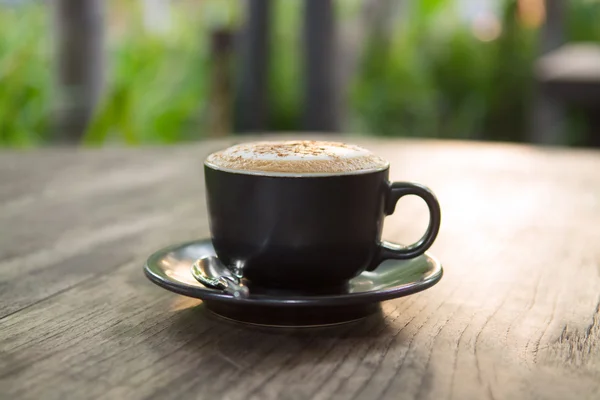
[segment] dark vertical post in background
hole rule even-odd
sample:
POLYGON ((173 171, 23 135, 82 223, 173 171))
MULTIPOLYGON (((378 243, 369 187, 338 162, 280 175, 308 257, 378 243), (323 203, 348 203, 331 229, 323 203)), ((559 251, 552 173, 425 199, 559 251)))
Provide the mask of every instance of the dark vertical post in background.
POLYGON ((312 131, 336 131, 339 127, 336 93, 335 68, 336 52, 334 11, 332 0, 305 0, 305 6, 303 34, 305 49, 305 64, 304 121, 304 129, 312 131))
POLYGON ((57 61, 57 83, 58 97, 56 113, 56 130, 55 137, 57 141, 75 143, 79 141, 85 132, 104 89, 105 64, 104 53, 104 6, 105 0, 54 0, 56 53, 57 61))
POLYGON ((567 6, 567 2, 564 0, 545 0, 546 16, 546 20, 541 32, 540 41, 540 51, 544 54, 556 49, 565 43, 565 27, 567 6))
POLYGON ((211 71, 209 101, 208 107, 209 109, 209 134, 212 136, 223 136, 231 133, 232 115, 231 110, 232 106, 231 85, 231 64, 233 49, 233 33, 229 30, 224 28, 211 32, 211 71))
MULTIPOLYGON (((560 144, 564 139, 564 107, 561 101, 545 94, 542 83, 538 81, 536 84, 536 91, 533 104, 531 141, 535 143, 546 144, 560 144)), ((539 56, 549 53, 564 44, 564 28, 566 17, 566 6, 567 2, 564 0, 545 0, 546 16, 545 22, 540 32, 538 46, 539 56)))
POLYGON ((239 52, 239 61, 236 67, 238 72, 239 80, 239 86, 236 101, 236 120, 235 127, 238 132, 253 132, 265 130, 267 125, 268 111, 267 107, 268 101, 268 75, 269 53, 269 30, 272 4, 272 0, 247 0, 247 5, 244 26, 238 38, 239 52))

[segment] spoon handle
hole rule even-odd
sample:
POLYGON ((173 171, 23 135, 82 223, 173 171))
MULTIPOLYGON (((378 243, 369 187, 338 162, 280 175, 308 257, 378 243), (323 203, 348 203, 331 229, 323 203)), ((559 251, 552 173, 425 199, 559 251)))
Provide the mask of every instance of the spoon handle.
POLYGON ((229 277, 222 276, 219 280, 219 284, 225 292, 231 295, 236 298, 249 298, 249 291, 248 287, 242 284, 237 282, 233 279, 229 277))
POLYGON ((221 290, 237 299, 241 299, 248 298, 250 294, 248 287, 243 284, 238 277, 234 275, 215 257, 205 257, 197 260, 191 265, 191 273, 194 278, 205 286, 221 290))

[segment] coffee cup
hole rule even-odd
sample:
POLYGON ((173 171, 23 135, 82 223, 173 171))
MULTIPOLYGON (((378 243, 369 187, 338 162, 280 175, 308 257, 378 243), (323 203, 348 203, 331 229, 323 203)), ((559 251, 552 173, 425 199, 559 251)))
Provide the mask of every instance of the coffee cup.
POLYGON ((207 204, 212 241, 217 255, 226 265, 240 267, 244 277, 254 286, 309 291, 343 287, 349 280, 365 271, 372 271, 383 261, 389 259, 410 259, 421 255, 432 245, 439 231, 441 217, 440 206, 433 192, 418 183, 389 181, 389 162, 361 147, 343 143, 319 141, 267 141, 239 144, 212 154, 204 161, 207 204), (413 245, 403 246, 381 240, 384 218, 394 212, 398 199, 408 195, 416 195, 424 200, 429 210, 429 224, 423 237, 413 245))

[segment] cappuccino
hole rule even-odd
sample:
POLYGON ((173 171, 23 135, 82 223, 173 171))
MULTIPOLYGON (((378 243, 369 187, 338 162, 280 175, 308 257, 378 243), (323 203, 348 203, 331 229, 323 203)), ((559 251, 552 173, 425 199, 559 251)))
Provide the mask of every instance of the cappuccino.
POLYGON ((204 171, 211 238, 216 255, 226 265, 235 265, 253 288, 297 290, 302 293, 345 290, 345 286, 349 280, 366 270, 371 271, 386 259, 410 259, 423 254, 435 240, 440 224, 440 209, 434 194, 424 186, 408 182, 389 182, 389 162, 356 145, 325 141, 275 141, 239 144, 209 156, 204 164, 204 171), (380 240, 385 216, 392 214, 399 199, 408 195, 417 195, 427 203, 430 213, 430 221, 426 233, 418 242, 406 247, 380 240))
POLYGON ((355 145, 336 142, 322 141, 265 141, 240 144, 212 154, 207 158, 206 163, 211 168, 232 172, 263 175, 291 176, 338 175, 368 173, 382 170, 388 168, 388 162, 382 158, 365 149, 355 145))

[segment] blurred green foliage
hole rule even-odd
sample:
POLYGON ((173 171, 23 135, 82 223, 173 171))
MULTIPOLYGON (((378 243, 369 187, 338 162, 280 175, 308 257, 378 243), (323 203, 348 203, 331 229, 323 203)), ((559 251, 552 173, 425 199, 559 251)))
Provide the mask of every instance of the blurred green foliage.
MULTIPOLYGON (((359 68, 352 82, 347 130, 379 135, 489 139, 525 141, 533 89, 532 67, 537 53, 536 30, 523 25, 518 18, 515 0, 502 1, 501 34, 493 40, 483 41, 475 37, 472 26, 459 16, 453 0, 418 0, 395 16, 390 35, 374 34, 369 37, 359 68)), ((149 33, 142 22, 139 2, 110 1, 109 82, 106 94, 84 139, 89 146, 115 141, 131 144, 150 143, 169 143, 201 137, 206 133, 210 62, 208 51, 210 29, 220 26, 238 26, 240 10, 238 2, 205 0, 201 2, 185 1, 186 7, 174 6, 172 29, 167 33, 149 33)), ((46 5, 38 3, 16 7, 0 7, 0 145, 20 147, 39 145, 52 141, 51 118, 54 95, 50 12, 46 5)), ((269 67, 270 103, 269 128, 275 130, 300 129, 302 92, 301 69, 301 1, 281 1, 274 3, 272 54, 269 67)), ((566 16, 568 39, 580 41, 600 41, 600 2, 593 0, 572 0, 566 16)), ((362 8, 358 0, 336 2, 338 18, 353 18, 362 8)), ((570 126, 581 129, 581 121, 574 117, 570 126)))
POLYGON ((0 145, 23 147, 31 146, 42 142, 47 139, 51 110, 51 73, 50 56, 45 33, 48 28, 45 10, 39 6, 30 6, 25 9, 11 8, 0 10, 0 145))
POLYGON ((274 7, 272 11, 275 16, 272 20, 272 38, 278 38, 270 41, 272 56, 269 61, 269 79, 268 84, 270 89, 269 94, 268 114, 269 118, 268 124, 270 129, 276 131, 288 131, 298 129, 300 123, 302 110, 302 82, 298 80, 302 70, 300 52, 298 51, 302 48, 301 33, 301 22, 302 4, 298 1, 279 1, 272 3, 274 7))
POLYGON ((206 107, 208 84, 208 25, 199 23, 202 10, 190 8, 181 9, 173 7, 173 22, 168 34, 147 32, 136 8, 121 6, 121 18, 125 21, 121 30, 111 42, 111 59, 115 63, 110 66, 111 74, 109 89, 84 139, 84 143, 97 145, 110 141, 123 141, 128 144, 152 143, 169 143, 201 137, 203 133, 204 117, 202 112, 206 107))
MULTIPOLYGON (((361 69, 355 82, 352 99, 357 115, 362 118, 359 130, 389 136, 450 137, 518 141, 526 140, 534 85, 533 64, 538 53, 536 29, 526 27, 518 18, 516 1, 504 1, 500 18, 502 30, 497 39, 486 41, 480 40, 473 34, 471 26, 464 23, 455 11, 453 1, 435 0, 422 0, 419 7, 409 8, 387 42, 374 37, 369 43, 361 69)), ((600 42, 600 3, 595 1, 575 0, 569 2, 566 18, 568 40, 600 42)), ((582 124, 571 123, 572 130, 582 124)))

